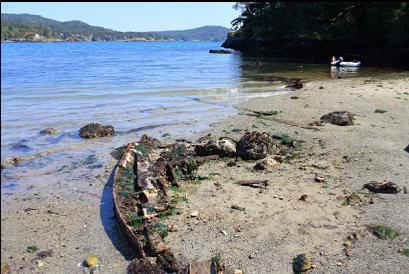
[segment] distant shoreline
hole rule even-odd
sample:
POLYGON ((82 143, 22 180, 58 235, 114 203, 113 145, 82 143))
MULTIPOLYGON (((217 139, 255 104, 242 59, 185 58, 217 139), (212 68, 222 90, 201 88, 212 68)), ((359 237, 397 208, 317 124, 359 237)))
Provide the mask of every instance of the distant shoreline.
POLYGON ((87 40, 63 40, 58 39, 54 40, 2 40, 1 43, 42 43, 63 42, 219 42, 223 42, 224 41, 203 40, 174 40, 168 39, 148 40, 101 40, 97 41, 87 40))

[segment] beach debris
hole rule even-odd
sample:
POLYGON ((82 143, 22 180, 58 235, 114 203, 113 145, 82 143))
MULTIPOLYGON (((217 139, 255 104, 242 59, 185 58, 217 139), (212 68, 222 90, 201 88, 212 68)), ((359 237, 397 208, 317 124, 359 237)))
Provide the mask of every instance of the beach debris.
POLYGON ((325 178, 321 176, 319 176, 316 172, 314 180, 317 182, 321 183, 325 182, 325 178))
POLYGON ((297 96, 291 96, 290 99, 299 99, 301 97, 297 96))
POLYGON ((219 50, 212 49, 208 51, 210 52, 208 53, 219 54, 231 54, 232 52, 228 50, 218 49, 219 50))
POLYGON ((237 155, 241 157, 242 159, 247 160, 258 160, 266 157, 269 153, 276 152, 278 150, 276 142, 271 137, 267 132, 261 132, 253 131, 251 132, 246 132, 242 137, 237 144, 237 155))
POLYGON ((266 188, 268 184, 268 180, 241 180, 236 183, 243 186, 247 186, 259 188, 266 188))
POLYGON ((37 252, 36 257, 38 259, 43 259, 48 257, 52 257, 53 253, 53 251, 51 250, 44 250, 46 251, 41 251, 37 252))
MULTIPOLYGON (((193 274, 201 274, 205 273, 220 274, 224 274, 223 270, 224 266, 222 265, 221 261, 215 260, 214 261, 212 257, 212 260, 204 261, 195 261, 191 262, 186 273, 193 274)), ((214 257, 218 257, 220 256, 216 256, 214 257)))
POLYGON ((246 110, 253 113, 251 114, 247 114, 250 115, 258 117, 269 116, 277 115, 280 112, 275 110, 267 111, 256 111, 246 110))
POLYGON ((38 268, 39 267, 43 267, 44 266, 44 262, 40 260, 36 260, 35 262, 38 268))
POLYGON ((322 116, 320 119, 320 122, 323 123, 329 123, 341 126, 346 126, 353 125, 353 115, 351 112, 345 111, 335 111, 322 116))
POLYGON ((157 262, 153 262, 147 258, 134 258, 130 263, 127 268, 127 273, 130 274, 139 274, 143 273, 152 274, 162 273, 162 268, 155 263, 157 262))
POLYGON ((237 210, 241 211, 245 211, 247 210, 243 207, 241 207, 237 205, 232 205, 231 208, 237 210))
POLYGON ((40 134, 44 135, 48 135, 57 134, 61 131, 60 130, 53 128, 47 128, 45 129, 41 131, 40 130, 40 134))
POLYGON ((84 265, 91 268, 96 267, 98 265, 99 261, 98 257, 95 255, 89 255, 84 261, 84 265))
POLYGON ((281 166, 280 162, 279 162, 272 158, 266 158, 257 163, 253 168, 253 169, 258 170, 272 171, 276 169, 281 166))
POLYGON ((358 205, 363 202, 362 201, 361 197, 357 194, 357 193, 353 192, 350 196, 347 197, 347 204, 350 205, 358 205))
POLYGON ((304 272, 312 268, 312 258, 310 255, 306 254, 300 254, 293 259, 293 269, 294 273, 299 273, 304 272))
POLYGON ((376 236, 380 239, 385 239, 394 240, 398 235, 399 237, 399 233, 390 227, 389 227, 385 225, 376 225, 378 226, 369 227, 369 230, 376 236))
POLYGON ((298 200, 306 202, 304 201, 307 201, 307 198, 310 197, 306 194, 303 194, 303 196, 302 194, 298 200))
POLYGON ((114 128, 111 126, 102 126, 98 123, 91 123, 82 127, 79 132, 80 133, 80 137, 85 138, 92 138, 110 136, 114 134, 114 128))
POLYGON ((359 235, 357 232, 353 232, 355 233, 351 233, 344 242, 343 244, 344 248, 344 252, 346 256, 351 256, 352 254, 352 249, 354 244, 358 241, 360 236, 359 235))
POLYGON ((389 181, 389 183, 386 179, 384 182, 380 182, 372 181, 371 182, 364 185, 364 189, 365 188, 372 192, 377 193, 391 194, 395 194, 401 191, 400 187, 393 183, 389 181))
POLYGON ((307 125, 314 127, 323 126, 323 124, 319 121, 314 121, 310 123, 307 125))
POLYGON ((5 262, 2 262, 1 265, 1 274, 5 274, 11 272, 11 270, 9 264, 5 262))

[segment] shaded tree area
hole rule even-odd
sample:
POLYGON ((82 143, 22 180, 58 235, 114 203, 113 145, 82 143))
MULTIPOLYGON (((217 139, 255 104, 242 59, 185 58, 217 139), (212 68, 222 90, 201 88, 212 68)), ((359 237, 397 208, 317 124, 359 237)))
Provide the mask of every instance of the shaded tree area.
POLYGON ((234 7, 241 10, 241 15, 231 23, 236 31, 229 34, 223 46, 241 51, 245 54, 287 58, 298 58, 315 62, 328 62, 332 55, 341 55, 346 59, 358 59, 369 65, 399 65, 408 66, 409 58, 409 3, 400 2, 273 2, 237 2, 234 7))

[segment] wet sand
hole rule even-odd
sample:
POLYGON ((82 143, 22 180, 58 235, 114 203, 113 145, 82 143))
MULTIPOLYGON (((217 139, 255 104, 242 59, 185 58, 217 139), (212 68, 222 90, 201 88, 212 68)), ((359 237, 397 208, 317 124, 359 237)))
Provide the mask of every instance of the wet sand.
MULTIPOLYGON (((275 134, 288 134, 292 139, 301 140, 300 157, 270 173, 250 172, 253 163, 240 162, 239 167, 226 168, 226 162, 210 162, 200 168, 199 172, 204 175, 219 174, 194 186, 187 196, 188 202, 182 205, 185 213, 167 220, 177 224, 178 231, 170 233, 167 239, 174 252, 190 259, 207 259, 220 254, 227 264, 248 273, 292 273, 292 258, 301 253, 311 253, 316 267, 310 273, 404 273, 409 267, 409 260, 397 251, 409 247, 408 237, 409 227, 409 196, 402 191, 397 194, 371 194, 362 192, 362 185, 372 180, 378 181, 389 180, 403 187, 409 187, 409 154, 403 150, 408 145, 409 111, 409 76, 400 74, 382 78, 354 78, 307 82, 301 90, 277 96, 250 100, 237 106, 240 111, 238 116, 213 124, 210 130, 193 136, 192 141, 210 131, 216 136, 229 136, 237 141, 246 130, 266 131, 275 134), (355 125, 344 127, 326 124, 317 131, 300 127, 320 118, 324 113, 345 110, 355 114, 355 125), (366 225, 385 224, 399 231, 400 235, 394 240, 380 240, 368 231, 366 225), (265 178, 271 182, 265 190, 234 185, 236 178, 265 178), (345 196, 358 191, 364 200, 374 202, 358 206, 342 206, 345 196), (361 237, 354 246, 350 257, 345 255, 343 243, 352 232, 359 232, 361 237), (272 119, 250 116, 244 109, 256 111, 280 111, 274 118, 292 122, 282 123, 272 119), (186 217, 192 210, 198 210, 200 218, 192 219, 186 217), (315 172, 326 178, 324 183, 314 182, 315 172), (245 212, 230 209, 234 203, 246 208, 245 212), (310 198, 304 203, 297 199, 304 193, 310 198), (385 109, 386 113, 375 113, 375 109, 385 109)), ((112 171, 116 161, 106 152, 103 157, 104 167, 92 169, 84 165, 62 175, 42 174, 40 178, 27 177, 25 183, 31 187, 11 195, 2 190, 1 249, 1 261, 9 264, 14 273, 88 273, 78 265, 90 254, 96 254, 101 260, 101 273, 124 273, 133 253, 115 225, 112 203, 112 171), (41 250, 52 250, 52 256, 40 259, 45 264, 40 267, 35 263, 37 252, 29 253, 27 247, 35 244, 41 250)))

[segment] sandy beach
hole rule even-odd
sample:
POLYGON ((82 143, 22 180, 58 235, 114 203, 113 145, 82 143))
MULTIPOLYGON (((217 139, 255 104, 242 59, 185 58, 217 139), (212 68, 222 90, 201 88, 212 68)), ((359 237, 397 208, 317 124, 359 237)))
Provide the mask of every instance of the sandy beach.
MULTIPOLYGON (((245 131, 263 131, 277 135, 286 134, 298 144, 293 158, 270 172, 253 171, 254 161, 237 161, 235 166, 228 166, 225 160, 208 162, 199 168, 199 174, 211 177, 191 186, 186 194, 187 202, 182 204, 183 214, 170 217, 167 222, 176 224, 177 230, 169 234, 165 241, 180 258, 206 260, 219 254, 226 266, 240 269, 245 273, 292 273, 292 259, 299 254, 308 253, 313 257, 314 268, 309 273, 408 273, 409 259, 401 251, 409 248, 409 196, 404 189, 409 187, 409 152, 404 150, 409 144, 409 74, 396 73, 374 78, 345 78, 307 82, 302 89, 276 96, 252 99, 235 106, 240 110, 237 116, 213 124, 210 130, 193 135, 191 142, 210 132, 217 137, 226 136, 238 141, 245 131), (333 111, 348 111, 354 114, 354 126, 325 125, 312 128, 308 124, 333 111), (363 189, 363 185, 372 181, 381 182, 386 180, 396 184, 403 190, 396 194, 375 194, 363 189), (375 225, 386 225, 400 233, 395 240, 378 239, 368 228, 375 225), (265 189, 245 187, 234 183, 243 179, 265 179, 270 182, 265 189), (348 205, 344 202, 354 191, 363 200, 356 205, 348 205), (255 117, 250 111, 273 111, 278 111, 276 116, 255 117), (358 240, 345 252, 345 243, 350 235, 358 235, 358 240), (188 218, 192 211, 198 211, 198 217, 188 218), (323 178, 322 182, 314 181, 317 176, 323 178), (246 210, 231 209, 236 205, 246 210), (305 199, 299 200, 305 194, 305 199)), ((104 168, 91 170, 81 167, 74 177, 56 177, 51 174, 42 174, 43 183, 34 186, 19 196, 2 196, 1 237, 1 261, 8 263, 13 273, 90 273, 79 265, 89 254, 96 254, 100 260, 100 273, 126 273, 126 268, 134 254, 115 224, 112 197, 112 171, 117 161, 106 152, 104 168), (72 191, 63 189, 69 180, 72 191), (36 246, 38 251, 26 250, 30 246, 36 246)))

